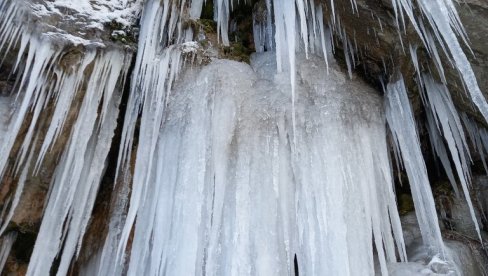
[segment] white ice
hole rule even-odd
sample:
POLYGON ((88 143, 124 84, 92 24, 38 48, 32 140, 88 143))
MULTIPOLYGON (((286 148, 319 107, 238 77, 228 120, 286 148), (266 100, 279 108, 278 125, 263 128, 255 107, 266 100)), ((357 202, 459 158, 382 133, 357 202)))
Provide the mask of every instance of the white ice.
POLYGON ((428 246, 432 254, 441 254, 444 258, 444 246, 439 226, 434 200, 429 181, 425 164, 423 158, 416 126, 403 78, 401 75, 397 80, 388 84, 385 99, 386 117, 392 134, 395 147, 400 150, 403 164, 408 176, 409 180, 416 213, 420 229, 424 243, 428 246))
MULTIPOLYGON (((471 186, 471 178, 469 158, 470 158, 469 150, 463 128, 461 124, 461 120, 456 109, 446 86, 442 84, 435 82, 433 78, 429 75, 423 73, 422 77, 429 107, 428 111, 432 112, 432 117, 434 118, 437 128, 442 134, 446 141, 450 152, 450 156, 452 159, 467 203, 469 207, 471 216, 481 241, 481 234, 468 188, 471 186)), ((443 164, 449 163, 448 157, 440 155, 444 160, 441 160, 443 164)), ((450 166, 445 166, 447 172, 450 170, 450 166)), ((437 142, 442 143, 442 141, 437 142)))
POLYGON ((347 82, 344 74, 335 68, 328 76, 324 76, 325 64, 321 58, 300 59, 297 67, 299 80, 297 104, 296 152, 293 149, 293 134, 290 86, 286 73, 277 73, 273 52, 253 56, 253 69, 246 64, 229 61, 215 61, 201 69, 189 70, 183 78, 195 81, 180 83, 172 90, 149 167, 136 167, 135 180, 139 169, 143 169, 148 180, 134 185, 144 185, 144 191, 137 196, 137 205, 130 204, 136 213, 134 234, 128 266, 128 275, 282 275, 293 273, 293 258, 297 255, 300 271, 307 275, 373 274, 373 240, 382 259, 382 273, 386 275, 386 263, 396 261, 396 245, 403 259, 405 254, 388 161, 381 101, 373 92, 361 84, 347 82))

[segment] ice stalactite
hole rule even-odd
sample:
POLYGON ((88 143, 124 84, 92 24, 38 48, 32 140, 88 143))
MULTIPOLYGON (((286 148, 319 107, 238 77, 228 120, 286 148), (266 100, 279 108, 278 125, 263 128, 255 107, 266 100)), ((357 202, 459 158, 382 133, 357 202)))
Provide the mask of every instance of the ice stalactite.
POLYGON ((5 95, 0 95, 0 145, 3 144, 3 140, 7 135, 8 125, 8 121, 11 114, 11 111, 13 102, 11 98, 9 96, 5 95))
POLYGON ((419 0, 415 1, 431 27, 431 30, 426 29, 421 19, 417 19, 414 12, 414 2, 403 0, 392 0, 396 16, 398 22, 401 18, 402 26, 406 26, 404 20, 404 12, 406 13, 416 31, 426 47, 434 55, 438 71, 444 79, 442 64, 438 55, 437 50, 431 31, 434 33, 434 36, 447 56, 451 58, 454 64, 462 79, 473 102, 478 108, 486 120, 488 120, 488 105, 478 85, 475 75, 458 39, 458 35, 466 45, 468 39, 464 28, 452 0, 419 0))
POLYGON ((273 37, 274 31, 271 12, 272 12, 271 1, 267 0, 262 6, 262 2, 258 4, 254 7, 253 16, 253 36, 255 48, 256 52, 272 51, 274 43, 273 42, 273 37))
MULTIPOLYGON (((223 45, 229 46, 228 29, 230 15, 231 9, 231 2, 234 0, 215 0, 214 5, 215 9, 214 18, 217 23, 217 32, 218 38, 220 38, 223 45)), ((197 16, 200 17, 200 15, 197 16)))
POLYGON ((415 211, 424 243, 432 249, 433 254, 439 253, 445 258, 444 246, 440 230, 433 196, 429 182, 426 168, 422 154, 420 143, 414 118, 411 109, 404 81, 401 75, 399 79, 388 84, 386 91, 385 104, 387 121, 393 137, 393 141, 397 152, 401 153, 403 164, 408 176, 415 206, 415 211))
MULTIPOLYGON (((123 228, 119 233, 107 237, 101 257, 110 259, 110 262, 103 262, 100 271, 117 271, 125 262, 125 251, 134 222, 150 192, 148 188, 153 180, 150 178, 160 128, 163 123, 163 117, 167 103, 167 98, 170 94, 172 85, 178 74, 183 62, 182 43, 191 41, 193 35, 191 29, 183 29, 181 22, 182 18, 188 16, 176 1, 165 1, 153 0, 147 2, 142 15, 139 48, 132 77, 131 88, 122 133, 121 148, 118 163, 118 177, 122 178, 121 185, 129 185, 129 181, 133 182, 130 197, 130 206, 125 217, 116 216, 111 223, 123 228), (135 129, 140 115, 140 124, 137 149, 133 151, 135 155, 135 166, 132 174, 130 161, 132 154, 135 129)), ((131 254, 135 259, 138 254, 131 254)), ((122 211, 116 209, 116 214, 122 211)))
POLYGON ((434 116, 429 108, 426 113, 428 130, 430 143, 432 148, 437 156, 440 160, 455 194, 455 195, 459 197, 459 191, 449 158, 449 156, 445 147, 444 141, 435 120, 434 116))
POLYGON ((488 173, 488 168, 486 158, 486 154, 488 154, 488 131, 484 127, 480 126, 464 112, 460 116, 462 121, 464 125, 474 150, 479 154, 484 167, 486 172, 488 173))
MULTIPOLYGON (((460 118, 450 96, 449 92, 446 86, 437 82, 429 75, 423 73, 422 80, 425 88, 425 92, 430 111, 434 120, 437 129, 440 130, 447 143, 451 158, 452 158, 465 198, 470 210, 470 214, 472 218, 481 241, 481 236, 479 227, 468 188, 471 186, 470 159, 470 155, 460 118)), ((438 155, 442 158, 441 163, 446 164, 450 162, 447 156, 438 155)), ((451 168, 448 165, 445 170, 447 171, 451 168)), ((429 124, 432 124, 432 120, 430 120, 429 124)))
POLYGON ((101 54, 95 59, 91 75, 88 79, 86 91, 76 122, 72 129, 70 138, 55 173, 50 189, 48 202, 45 208, 43 220, 29 265, 28 275, 41 275, 48 274, 52 264, 58 253, 62 251, 57 275, 65 275, 74 256, 78 254, 85 230, 87 226, 105 167, 105 163, 114 133, 118 114, 118 107, 120 100, 120 94, 115 91, 117 83, 127 66, 123 55, 118 51, 111 51, 101 54), (102 106, 100 113, 97 111, 102 106))
MULTIPOLYGON (((307 0, 267 0, 259 18, 253 17, 255 45, 258 52, 271 51, 253 56, 252 67, 234 62, 214 60, 207 66, 184 72, 189 82, 176 82, 180 71, 185 65, 186 46, 193 45, 193 32, 185 20, 199 18, 204 0, 149 0, 144 3, 138 49, 123 127, 109 231, 103 247, 85 267, 87 275, 292 275, 296 257, 300 273, 307 275, 373 275, 375 252, 383 275, 387 274, 387 262, 406 261, 406 252, 394 194, 386 141, 383 107, 379 98, 356 83, 348 83, 331 58, 331 74, 327 74, 332 45, 330 33, 335 32, 342 40, 349 77, 359 55, 354 37, 347 33, 331 0, 332 30, 325 26, 322 6, 307 0), (322 53, 325 63, 316 57, 322 53)), ((60 67, 65 55, 65 45, 53 45, 54 34, 34 34, 16 22, 23 12, 17 2, 1 1, 0 6, 0 50, 7 52, 18 45, 19 57, 15 67, 20 76, 16 103, 0 100, 0 106, 13 106, 13 113, 0 113, 0 158, 0 177, 9 172, 18 179, 17 191, 11 195, 0 233, 5 230, 18 202, 27 178, 38 173, 50 152, 64 132, 70 132, 52 181, 42 223, 28 270, 28 275, 48 275, 56 262, 58 275, 65 275, 80 249, 105 167, 105 163, 117 122, 121 80, 125 79, 129 55, 118 50, 100 49, 100 44, 90 44, 75 63, 60 67), (41 136, 37 130, 47 105, 54 105, 50 123, 41 136), (67 126, 68 115, 79 98, 80 107, 73 125, 67 126), (20 148, 12 168, 8 165, 14 145, 19 142, 20 148)), ((394 138, 394 148, 408 174, 423 239, 434 254, 445 254, 433 198, 405 85, 401 77, 386 88, 386 117, 394 138)), ((488 109, 455 33, 466 37, 451 0, 392 0, 399 27, 406 26, 404 14, 410 19, 443 77, 444 73, 435 40, 454 61, 474 101, 488 119, 488 109), (420 7, 431 29, 415 16, 415 3, 420 7)), ((469 174, 466 142, 459 119, 449 99, 436 92, 444 89, 424 75, 423 81, 429 105, 428 122, 433 146, 444 165, 451 183, 456 187, 454 174, 441 135, 446 139, 463 191, 468 199, 469 174)), ((214 0, 218 37, 224 45, 229 45, 228 26, 234 0, 214 0)), ((468 132, 479 151, 488 150, 488 136, 468 126, 468 132)), ((420 79, 421 74, 414 46, 409 48, 420 79)), ((73 10, 80 12, 93 7, 85 0, 73 10)), ((123 13, 129 1, 114 1, 123 13)), ((356 0, 351 0, 352 12, 360 14, 356 0)), ((63 7, 72 2, 59 0, 63 7)), ((126 15, 139 14, 136 8, 126 15)), ((93 19, 105 12, 96 11, 93 19)))
POLYGON ((5 265, 7 261, 7 259, 9 255, 13 245, 17 238, 17 232, 11 232, 5 235, 4 235, 0 241, 0 271, 3 271, 5 265))
POLYGON ((20 27, 11 14, 20 14, 24 8, 18 1, 10 4, 2 4, 2 19, 0 32, 4 43, 2 51, 9 51, 13 46, 18 46, 18 58, 16 68, 20 77, 17 87, 16 101, 12 115, 8 120, 7 134, 0 146, 0 168, 2 175, 6 174, 6 166, 15 142, 21 141, 15 162, 15 167, 8 171, 18 178, 18 184, 7 213, 2 222, 2 231, 4 231, 18 203, 27 177, 36 174, 53 144, 59 139, 61 132, 70 132, 66 147, 57 167, 50 189, 41 226, 29 265, 27 275, 48 275, 55 258, 60 257, 59 275, 65 275, 73 257, 78 253, 91 212, 105 166, 105 162, 115 130, 121 92, 117 87, 127 72, 130 55, 122 50, 88 49, 79 59, 63 60, 71 42, 53 42, 48 35, 31 33, 27 27, 20 27), (69 114, 77 104, 75 98, 81 99, 81 106, 72 128, 68 129, 64 126, 69 114), (44 136, 40 136, 38 130, 41 118, 50 120, 50 124, 44 136), (47 118, 41 114, 49 105, 53 106, 53 115, 47 118), (25 131, 20 137, 20 131, 23 127, 25 131))
MULTIPOLYGON (((374 273, 372 238, 378 251, 383 274, 387 275, 386 262, 396 261, 395 246, 399 247, 401 259, 406 260, 398 213, 394 196, 386 145, 384 120, 379 99, 370 91, 364 91, 346 82, 345 78, 336 68, 328 77, 324 77, 325 63, 320 58, 300 59, 297 67, 299 80, 296 114, 299 123, 296 131, 297 146, 294 154, 290 85, 287 78, 274 79, 277 70, 272 52, 252 57, 253 70, 246 64, 228 61, 215 61, 200 70, 189 70, 183 78, 195 81, 178 83, 170 94, 164 116, 164 122, 158 130, 154 154, 145 172, 148 179, 141 198, 131 198, 131 207, 138 206, 127 274, 132 275, 286 275, 294 272, 293 260, 296 253, 300 272, 306 275, 338 275, 374 273), (348 208, 354 203, 357 208, 348 208)), ((135 171, 132 197, 140 189, 135 171)))

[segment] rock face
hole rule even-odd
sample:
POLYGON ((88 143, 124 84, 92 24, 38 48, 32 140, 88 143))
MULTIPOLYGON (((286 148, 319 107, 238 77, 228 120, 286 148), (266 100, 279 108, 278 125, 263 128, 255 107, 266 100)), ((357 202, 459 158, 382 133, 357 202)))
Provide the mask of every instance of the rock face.
MULTIPOLYGON (((422 48, 422 44, 412 25, 406 20, 406 33, 398 33, 396 25, 395 14, 390 0, 357 0, 357 14, 352 15, 349 1, 335 1, 336 11, 340 16, 341 26, 349 37, 358 47, 357 57, 358 61, 357 71, 365 77, 371 84, 380 87, 378 80, 386 78, 399 67, 406 80, 413 101, 414 107, 418 115, 422 109, 415 78, 415 69, 411 61, 408 46, 413 45, 420 47, 418 51, 420 66, 426 68, 433 67, 432 60, 427 54, 427 50, 422 48)), ((487 35, 486 30, 488 26, 487 16, 488 10, 487 5, 484 1, 468 0, 456 6, 469 38, 469 44, 474 54, 469 54, 469 50, 465 49, 472 65, 482 92, 488 95, 487 61, 488 55, 487 35)), ((472 104, 459 79, 459 74, 455 68, 445 62, 445 68, 451 94, 455 98, 455 103, 460 110, 477 118, 479 122, 486 125, 479 112, 472 104)), ((341 39, 337 38, 338 46, 335 57, 340 60, 344 60, 343 48, 341 39)), ((330 2, 323 0, 325 6, 330 2)), ((330 23, 332 18, 328 18, 330 23)))

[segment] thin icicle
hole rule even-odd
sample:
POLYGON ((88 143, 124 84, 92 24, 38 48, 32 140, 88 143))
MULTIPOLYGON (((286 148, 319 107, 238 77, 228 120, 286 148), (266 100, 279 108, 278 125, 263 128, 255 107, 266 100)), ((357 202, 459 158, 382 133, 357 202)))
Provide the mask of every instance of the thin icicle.
MULTIPOLYGON (((423 74, 422 79, 430 106, 429 110, 433 113, 433 117, 436 123, 437 128, 441 130, 449 148, 450 154, 456 169, 465 198, 470 210, 470 214, 481 241, 481 236, 479 227, 470 196, 468 187, 471 186, 471 180, 469 164, 467 157, 470 159, 469 150, 459 116, 450 97, 449 91, 446 86, 435 82, 430 75, 423 74)), ((443 161, 448 163, 448 160, 443 161)))
MULTIPOLYGON (((119 237, 117 252, 109 251, 113 248, 107 245, 101 255, 107 258, 113 258, 115 267, 119 266, 124 262, 125 249, 136 218, 146 200, 149 195, 148 188, 151 182, 150 173, 154 164, 159 131, 162 123, 166 104, 171 91, 172 84, 176 79, 182 63, 182 55, 180 47, 171 44, 183 43, 188 37, 186 30, 173 28, 184 14, 173 12, 180 8, 176 2, 167 0, 163 1, 151 0, 146 3, 141 22, 141 32, 139 38, 139 49, 133 74, 131 90, 122 133, 121 147, 118 162, 117 176, 129 176, 130 157, 135 154, 135 164, 132 182, 130 205, 124 225, 119 237), (139 144, 136 152, 132 154, 132 147, 136 123, 140 115, 140 122, 139 144)), ((138 263, 136 254, 132 254, 129 265, 131 272, 138 263)), ((229 2, 224 3, 220 2, 219 9, 225 9, 229 2)))
POLYGON ((477 153, 480 153, 482 163, 488 175, 488 168, 485 156, 488 152, 488 138, 486 129, 482 128, 475 122, 465 113, 461 113, 461 118, 466 129, 473 147, 477 153))
POLYGON ((430 247, 431 253, 435 254, 440 253, 445 257, 444 245, 439 227, 438 220, 433 195, 430 187, 426 169, 421 150, 415 123, 402 75, 398 80, 388 84, 385 98, 386 116, 390 129, 393 135, 393 141, 400 150, 404 165, 409 179, 417 217, 424 243, 430 247))
POLYGON ((430 143, 436 154, 440 160, 445 171, 449 181, 455 193, 456 197, 459 197, 459 190, 455 179, 450 161, 444 143, 442 136, 439 132, 439 128, 437 123, 433 116, 432 111, 429 109, 426 114, 427 118, 427 123, 430 143))
POLYGON ((232 0, 215 0, 214 4, 215 10, 215 15, 214 13, 215 20, 217 23, 217 32, 218 38, 222 40, 222 44, 229 47, 228 28, 229 21, 230 15, 230 2, 232 2, 232 0))
MULTIPOLYGON (((466 33, 460 19, 452 0, 417 0, 418 5, 429 23, 438 41, 445 51, 444 44, 446 45, 460 75, 470 95, 473 102, 478 108, 486 120, 488 120, 488 105, 478 85, 475 75, 456 35, 460 36, 463 42, 467 42, 466 33)), ((436 49, 435 42, 429 38, 429 33, 420 29, 423 24, 421 20, 417 20, 413 13, 413 6, 411 1, 403 0, 392 0, 396 16, 398 22, 398 13, 403 16, 403 11, 405 11, 426 48, 431 50, 436 49)), ((438 69, 443 68, 439 61, 436 53, 436 60, 438 69)))
POLYGON ((3 272, 5 264, 6 264, 8 256, 9 256, 11 249, 17 237, 17 232, 11 232, 3 236, 3 237, 0 241, 0 272, 3 272))
MULTIPOLYGON (((56 52, 51 47, 49 43, 42 43, 33 37, 29 42, 29 48, 26 63, 26 72, 24 72, 20 87, 25 87, 22 100, 15 112, 15 114, 10 123, 7 132, 8 136, 4 138, 3 143, 0 147, 0 178, 3 176, 9 155, 26 116, 31 106, 31 102, 40 94, 44 92, 43 90, 46 84, 45 72, 48 66, 49 67, 53 57, 56 57, 56 52), (28 80, 26 76, 30 76, 28 80)), ((32 122, 34 125, 36 122, 32 122)))
POLYGON ((86 88, 86 92, 76 122, 73 127, 69 141, 57 168, 51 186, 48 200, 43 219, 29 264, 27 275, 48 275, 53 262, 61 249, 60 264, 56 275, 65 275, 73 258, 81 244, 85 230, 89 220, 104 168, 104 164, 109 151, 116 124, 120 94, 114 93, 108 89, 115 89, 115 85, 127 67, 124 53, 114 50, 107 53, 101 53, 94 62, 93 69, 86 88), (98 114, 98 109, 105 93, 113 96, 104 100, 109 100, 107 114, 98 114))

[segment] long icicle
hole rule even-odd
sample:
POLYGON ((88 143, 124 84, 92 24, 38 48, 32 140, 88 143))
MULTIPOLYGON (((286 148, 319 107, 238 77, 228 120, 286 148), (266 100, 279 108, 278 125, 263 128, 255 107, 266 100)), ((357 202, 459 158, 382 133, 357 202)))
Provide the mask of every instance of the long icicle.
POLYGON ((445 258, 445 250, 440 230, 433 195, 429 183, 426 167, 423 158, 415 123, 403 78, 401 75, 399 79, 388 84, 385 97, 386 117, 391 131, 393 135, 393 141, 400 150, 404 165, 410 182, 417 218, 424 243, 429 246, 431 251, 435 254, 439 253, 445 258))
POLYGON ((474 224, 480 240, 481 236, 480 230, 474 210, 468 187, 471 186, 471 179, 468 160, 465 158, 470 156, 468 147, 463 129, 461 124, 461 120, 453 103, 448 90, 446 86, 442 84, 436 83, 430 75, 423 74, 422 79, 425 89, 429 105, 438 129, 442 130, 443 136, 446 139, 449 150, 458 175, 465 198, 470 210, 470 214, 474 224))

